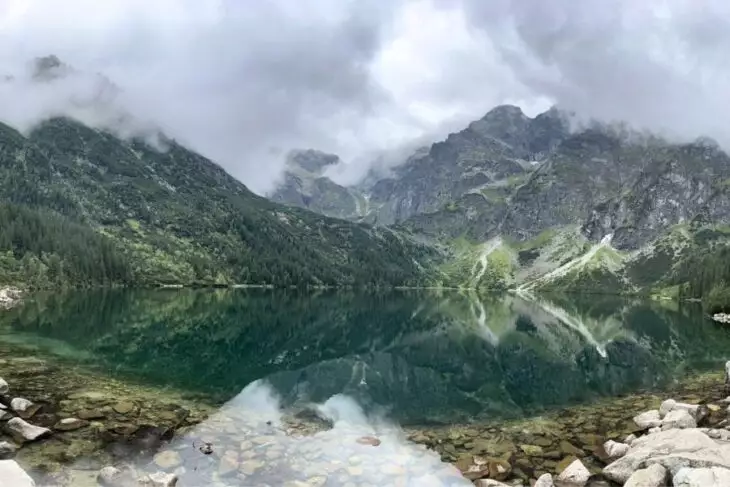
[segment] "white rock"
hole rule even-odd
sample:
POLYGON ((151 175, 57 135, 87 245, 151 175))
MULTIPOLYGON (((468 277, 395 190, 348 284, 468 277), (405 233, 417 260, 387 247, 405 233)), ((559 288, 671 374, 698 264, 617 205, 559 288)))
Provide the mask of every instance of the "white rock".
POLYGON ((7 395, 9 391, 9 385, 4 379, 0 378, 0 395, 7 395))
POLYGON ((604 449, 610 460, 614 460, 623 456, 628 452, 630 448, 628 444, 616 442, 612 440, 608 440, 608 441, 604 443, 604 449))
POLYGON ((637 438, 638 437, 634 434, 630 434, 625 438, 624 443, 631 445, 637 438))
POLYGON ((648 459, 678 453, 691 453, 706 449, 711 449, 717 447, 717 443, 700 431, 693 429, 673 429, 638 438, 632 444, 627 454, 603 468, 603 474, 611 480, 623 485, 634 471, 638 470, 648 459))
POLYGON ((682 409, 685 410, 696 420, 698 419, 698 415, 701 409, 700 405, 685 403, 676 402, 674 406, 673 410, 678 410, 682 409))
POLYGON ((18 447, 12 443, 5 441, 0 441, 0 459, 6 459, 12 457, 15 453, 18 447))
POLYGON ((21 418, 26 419, 30 418, 40 409, 40 405, 36 405, 27 399, 19 397, 12 399, 10 406, 21 418))
POLYGON ((554 487, 554 483, 551 474, 547 473, 542 475, 537 479, 537 480, 533 487, 554 487))
POLYGON ((632 474, 624 485, 624 487, 663 487, 667 485, 666 481, 668 473, 666 469, 660 465, 655 464, 647 468, 638 470, 632 474))
POLYGON ((653 427, 648 430, 648 434, 653 434, 658 433, 662 431, 662 428, 658 426, 654 427, 653 427))
POLYGON ((591 475, 587 468, 582 463, 580 460, 574 460, 558 477, 557 482, 572 485, 570 486, 582 487, 587 483, 591 475))
POLYGON ((5 429, 9 433, 19 442, 27 442, 34 441, 52 433, 49 429, 32 425, 20 418, 16 417, 9 420, 6 424, 5 429))
POLYGON ((661 426, 662 422, 660 415, 658 410, 651 410, 638 415, 633 418, 634 423, 641 429, 647 429, 655 427, 661 426))
POLYGON ((716 467, 710 468, 681 468, 673 478, 673 483, 674 487, 725 487, 730 485, 730 470, 716 467))
POLYGON ((663 455, 653 456, 645 461, 647 466, 656 463, 660 464, 670 471, 673 476, 682 468, 686 467, 693 468, 705 468, 718 467, 730 469, 730 444, 722 443, 718 443, 713 447, 705 448, 690 452, 675 452, 663 455))
POLYGON ((662 421, 662 430, 666 430, 676 428, 684 429, 685 428, 696 428, 697 426, 696 421, 688 411, 684 409, 675 409, 668 413, 662 421))
POLYGON ((111 466, 107 466, 101 469, 97 477, 97 482, 101 485, 107 487, 115 487, 120 484, 122 476, 121 470, 115 467, 111 466))
POLYGON ((35 487, 35 483, 29 475, 13 460, 0 460, 0 485, 4 487, 35 487))
POLYGON ((138 480, 140 486, 149 487, 173 487, 177 484, 178 478, 176 474, 170 474, 162 472, 155 472, 157 473, 150 474, 138 480))
POLYGON ((673 399, 668 399, 664 401, 663 401, 661 405, 660 404, 659 413, 661 418, 665 418, 663 417, 674 409, 677 402, 673 399))
POLYGON ((507 484, 491 479, 479 479, 474 482, 475 487, 512 487, 507 484))

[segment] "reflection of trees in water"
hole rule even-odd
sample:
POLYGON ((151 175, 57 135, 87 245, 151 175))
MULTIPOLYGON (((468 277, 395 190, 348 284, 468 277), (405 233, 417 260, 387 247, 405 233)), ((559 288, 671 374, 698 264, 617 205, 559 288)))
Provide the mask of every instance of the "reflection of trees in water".
POLYGON ((687 308, 673 311, 650 303, 592 297, 485 295, 462 292, 412 292, 366 293, 322 291, 316 293, 265 290, 183 291, 100 291, 40 297, 24 307, 3 316, 0 326, 29 334, 62 340, 99 357, 105 365, 154 383, 168 384, 229 398, 252 380, 267 376, 289 403, 308 401, 321 402, 337 392, 346 392, 360 398, 365 404, 393 406, 392 414, 405 421, 437 420, 460 415, 511 415, 588 399, 594 395, 613 394, 662 384, 680 367, 695 367, 723 358, 730 335, 687 308))

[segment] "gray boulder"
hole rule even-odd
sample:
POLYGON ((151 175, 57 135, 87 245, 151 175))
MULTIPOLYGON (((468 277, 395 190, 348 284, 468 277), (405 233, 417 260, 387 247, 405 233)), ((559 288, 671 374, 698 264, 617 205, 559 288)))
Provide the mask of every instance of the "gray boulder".
POLYGON ((632 474, 624 485, 624 487, 663 487, 667 485, 666 481, 668 472, 665 468, 657 464, 655 464, 647 468, 638 470, 632 474))
POLYGON ((688 410, 684 409, 674 409, 667 414, 662 421, 662 430, 678 428, 682 429, 687 428, 697 428, 697 423, 688 410))
POLYGON ((674 487, 725 487, 730 485, 730 470, 713 466, 712 468, 682 468, 676 474, 673 479, 673 483, 674 487))
POLYGON ((634 423, 641 429, 644 430, 655 427, 660 427, 662 423, 662 419, 658 410, 651 410, 638 415, 633 418, 634 423))
POLYGON ((629 451, 630 447, 628 444, 616 442, 612 440, 608 440, 603 446, 605 451, 609 458, 609 459, 614 460, 623 456, 629 451))
POLYGON ((714 447, 704 448, 693 451, 674 452, 666 455, 653 456, 645 461, 646 465, 657 463, 665 467, 674 475, 682 468, 709 468, 713 467, 730 468, 730 444, 714 445, 714 447))

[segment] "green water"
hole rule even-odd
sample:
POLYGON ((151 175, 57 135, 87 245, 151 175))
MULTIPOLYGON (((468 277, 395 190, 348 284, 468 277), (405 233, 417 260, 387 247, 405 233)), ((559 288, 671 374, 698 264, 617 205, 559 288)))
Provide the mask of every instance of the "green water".
POLYGON ((730 331, 703 318, 701 310, 689 304, 679 308, 648 301, 615 298, 563 296, 521 298, 513 295, 480 296, 456 292, 396 292, 382 293, 273 291, 269 290, 134 291, 125 290, 82 292, 34 296, 23 306, 0 317, 0 340, 29 345, 121 378, 193 392, 221 404, 237 395, 247 384, 262 378, 278 394, 284 407, 323 402, 339 393, 353 398, 367 412, 376 411, 403 425, 458 422, 533 415, 540 411, 639 390, 661 388, 688 373, 720 367, 730 346, 730 331))

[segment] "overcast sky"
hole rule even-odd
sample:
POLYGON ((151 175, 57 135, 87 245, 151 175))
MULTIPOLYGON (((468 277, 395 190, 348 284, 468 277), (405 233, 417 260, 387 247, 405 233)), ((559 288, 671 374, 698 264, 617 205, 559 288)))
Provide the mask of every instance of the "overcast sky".
MULTIPOLYGON (((138 124, 157 125, 172 137, 214 159, 258 193, 270 188, 279 174, 286 151, 295 147, 316 148, 337 153, 354 168, 343 176, 354 180, 378 150, 397 148, 414 140, 432 140, 458 129, 499 103, 515 103, 531 116, 555 103, 585 116, 624 121, 681 138, 709 135, 730 148, 730 124, 724 118, 730 106, 730 2, 715 0, 113 0, 0 0, 0 74, 17 74, 15 83, 0 85, 0 119, 24 129, 46 116, 70 110, 68 100, 96 95, 98 79, 75 75, 61 84, 37 86, 17 75, 31 58, 52 53, 84 73, 103 73, 124 91, 109 103, 135 114, 138 124)), ((91 122, 108 125, 108 118, 96 116, 91 122)))

